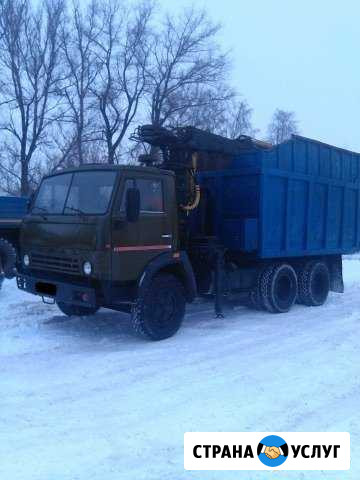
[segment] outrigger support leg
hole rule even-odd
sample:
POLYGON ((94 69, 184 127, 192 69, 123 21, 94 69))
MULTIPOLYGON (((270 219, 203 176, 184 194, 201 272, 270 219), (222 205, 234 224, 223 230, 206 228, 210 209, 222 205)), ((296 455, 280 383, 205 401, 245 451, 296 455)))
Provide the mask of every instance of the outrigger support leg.
POLYGON ((223 279, 224 257, 224 249, 217 249, 216 253, 215 268, 215 314, 216 318, 224 318, 223 309, 223 279))

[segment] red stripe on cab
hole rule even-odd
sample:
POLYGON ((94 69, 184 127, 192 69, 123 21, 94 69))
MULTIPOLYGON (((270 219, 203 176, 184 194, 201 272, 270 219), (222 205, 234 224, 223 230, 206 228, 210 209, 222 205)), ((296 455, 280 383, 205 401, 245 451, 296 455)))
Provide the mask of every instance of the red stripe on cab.
POLYGON ((113 249, 114 252, 136 251, 142 251, 161 250, 165 250, 170 249, 173 247, 170 245, 143 245, 141 246, 115 246, 113 249))

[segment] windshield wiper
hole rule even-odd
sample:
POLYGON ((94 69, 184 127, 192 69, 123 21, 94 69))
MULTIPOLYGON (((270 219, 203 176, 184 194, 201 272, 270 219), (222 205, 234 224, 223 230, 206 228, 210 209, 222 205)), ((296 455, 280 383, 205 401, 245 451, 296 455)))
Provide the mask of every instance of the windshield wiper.
MULTIPOLYGON (((38 209, 44 212, 45 213, 49 213, 47 209, 43 207, 39 206, 37 206, 35 205, 32 210, 33 213, 35 209, 38 209)), ((40 213, 40 216, 46 220, 47 217, 45 215, 40 213)))
POLYGON ((81 217, 85 218, 86 214, 81 210, 77 208, 69 206, 65 206, 64 211, 67 210, 65 209, 71 210, 80 214, 81 217))

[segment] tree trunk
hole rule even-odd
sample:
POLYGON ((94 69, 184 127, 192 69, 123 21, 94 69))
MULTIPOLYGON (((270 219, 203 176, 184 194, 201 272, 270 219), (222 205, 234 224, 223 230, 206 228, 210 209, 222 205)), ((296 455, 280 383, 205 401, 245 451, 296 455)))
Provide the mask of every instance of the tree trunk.
POLYGON ((29 185, 29 175, 28 164, 26 160, 23 160, 21 164, 21 196, 28 196, 30 192, 29 185))

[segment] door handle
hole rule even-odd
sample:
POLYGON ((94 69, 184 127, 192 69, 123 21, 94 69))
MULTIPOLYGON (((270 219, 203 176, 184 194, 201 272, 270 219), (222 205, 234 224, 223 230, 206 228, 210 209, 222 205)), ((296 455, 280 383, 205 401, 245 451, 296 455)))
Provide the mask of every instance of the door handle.
POLYGON ((163 233, 162 238, 172 238, 172 235, 170 234, 164 234, 163 233))

